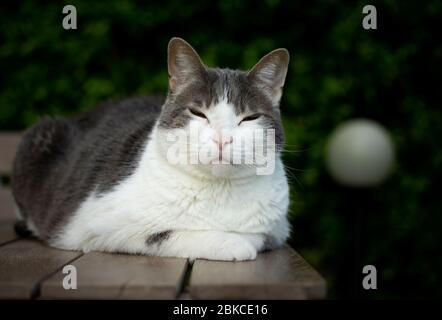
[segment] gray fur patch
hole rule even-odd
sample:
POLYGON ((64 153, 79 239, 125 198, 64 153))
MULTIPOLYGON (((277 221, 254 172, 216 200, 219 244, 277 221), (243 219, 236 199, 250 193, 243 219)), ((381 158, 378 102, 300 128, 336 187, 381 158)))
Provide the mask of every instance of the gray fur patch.
POLYGON ((150 246, 156 244, 156 245, 160 245, 163 242, 169 238, 172 233, 172 231, 170 230, 166 230, 168 231, 165 231, 153 234, 149 236, 146 240, 146 245, 150 246))

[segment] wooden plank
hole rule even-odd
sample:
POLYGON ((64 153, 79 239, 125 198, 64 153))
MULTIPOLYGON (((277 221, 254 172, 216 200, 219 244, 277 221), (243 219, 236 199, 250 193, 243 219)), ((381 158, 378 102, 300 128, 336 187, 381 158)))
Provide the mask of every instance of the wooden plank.
POLYGON ((8 175, 11 173, 13 160, 15 155, 16 150, 21 138, 21 134, 16 132, 1 132, 0 135, 0 175, 8 175))
POLYGON ((253 261, 237 262, 231 262, 196 260, 192 269, 189 291, 191 298, 196 299, 320 299, 325 297, 326 289, 324 280, 299 254, 289 247, 259 254, 257 259, 253 261))
POLYGON ((0 246, 4 244, 14 240, 18 238, 14 231, 14 221, 4 221, 0 222, 0 246))
POLYGON ((0 247, 0 299, 25 299, 30 298, 38 294, 39 285, 42 279, 51 275, 63 266, 81 255, 81 253, 54 249, 47 246, 36 240, 27 239, 12 242, 0 247))
POLYGON ((16 220, 14 209, 14 202, 11 193, 9 189, 4 189, 0 188, 0 245, 11 241, 17 238, 17 237, 14 231, 14 224, 16 220))
POLYGON ((14 207, 15 205, 10 189, 0 188, 0 222, 3 221, 7 221, 16 220, 15 209, 14 207))
POLYGON ((41 293, 43 299, 59 298, 64 299, 175 299, 179 293, 187 266, 187 260, 175 258, 165 258, 119 254, 115 254, 92 252, 85 255, 71 264, 77 268, 77 290, 64 290, 62 284, 63 274, 58 273, 43 282, 41 293))

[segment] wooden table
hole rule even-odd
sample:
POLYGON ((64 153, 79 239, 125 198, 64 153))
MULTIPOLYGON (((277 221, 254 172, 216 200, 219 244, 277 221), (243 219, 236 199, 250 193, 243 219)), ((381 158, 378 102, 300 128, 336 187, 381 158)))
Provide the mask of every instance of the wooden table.
MULTIPOLYGON (((37 240, 29 239, 21 239, 13 232, 14 214, 14 204, 8 185, 0 187, 0 299, 320 299, 325 297, 326 290, 325 281, 298 253, 288 246, 281 249, 260 254, 256 260, 244 262, 228 262, 197 260, 192 264, 188 260, 179 258, 165 258, 92 252, 86 253, 60 250, 48 247, 37 240), (63 286, 63 280, 69 273, 63 273, 63 268, 68 265, 76 266, 77 273, 77 289, 66 290, 63 286)), ((16 133, 0 133, 0 175, 5 176, 9 175, 13 158, 20 136, 16 133)))

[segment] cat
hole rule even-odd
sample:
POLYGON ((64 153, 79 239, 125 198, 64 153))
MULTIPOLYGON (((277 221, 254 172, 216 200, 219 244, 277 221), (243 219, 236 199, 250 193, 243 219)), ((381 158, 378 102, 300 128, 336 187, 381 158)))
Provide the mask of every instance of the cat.
POLYGON ((102 104, 88 112, 72 118, 45 118, 26 131, 19 146, 13 166, 12 186, 20 223, 36 237, 57 248, 87 252, 96 251, 188 258, 233 261, 254 260, 259 252, 277 248, 284 244, 291 232, 287 214, 289 203, 289 186, 280 155, 284 141, 279 105, 289 63, 289 52, 285 49, 277 49, 266 55, 249 71, 205 67, 196 51, 184 39, 172 38, 168 46, 168 92, 166 97, 156 96, 137 97, 102 104), (252 144, 234 148, 233 143, 257 129, 270 129, 274 131, 275 167, 271 174, 256 174, 256 165, 232 164, 230 155, 236 153, 243 156, 265 142, 263 137, 255 139, 252 144), (191 126, 201 132, 194 140, 180 143, 195 146, 203 136, 202 148, 219 151, 217 157, 206 163, 171 163, 168 152, 172 146, 168 136, 179 131, 188 133, 191 126))

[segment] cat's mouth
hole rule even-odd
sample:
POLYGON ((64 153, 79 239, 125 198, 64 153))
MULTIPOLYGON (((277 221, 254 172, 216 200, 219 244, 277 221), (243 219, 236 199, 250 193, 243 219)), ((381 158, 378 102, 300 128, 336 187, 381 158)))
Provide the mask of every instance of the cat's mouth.
POLYGON ((212 159, 210 162, 211 165, 230 165, 234 164, 230 161, 230 157, 226 157, 221 154, 216 158, 212 159))

